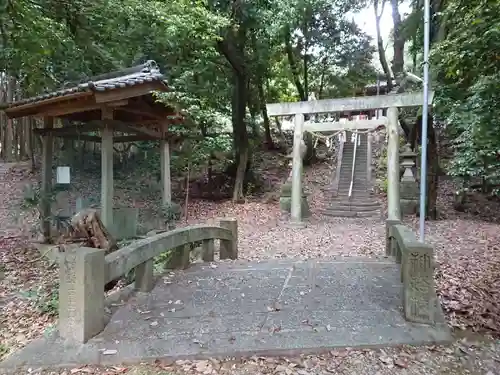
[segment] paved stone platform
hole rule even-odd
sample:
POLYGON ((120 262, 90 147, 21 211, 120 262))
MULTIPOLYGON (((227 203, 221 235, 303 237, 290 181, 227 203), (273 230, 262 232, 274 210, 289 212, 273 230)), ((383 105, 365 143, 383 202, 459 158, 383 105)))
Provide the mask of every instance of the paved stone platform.
POLYGON ((401 288, 399 267, 389 259, 339 258, 338 260, 276 261, 257 263, 240 262, 196 265, 187 270, 173 273, 160 279, 152 293, 135 295, 115 312, 104 331, 84 345, 67 347, 55 334, 35 341, 0 364, 0 370, 20 366, 38 367, 89 364, 108 364, 131 363, 162 358, 170 359, 260 355, 285 355, 320 351, 338 347, 368 347, 407 344, 415 345, 446 342, 452 338, 445 324, 433 327, 408 323, 402 316, 401 288))

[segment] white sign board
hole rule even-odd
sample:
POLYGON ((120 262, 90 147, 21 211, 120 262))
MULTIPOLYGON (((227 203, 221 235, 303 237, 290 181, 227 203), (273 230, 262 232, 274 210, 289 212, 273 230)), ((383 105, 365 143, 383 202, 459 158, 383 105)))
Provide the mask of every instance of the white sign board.
POLYGON ((59 184, 70 184, 70 167, 68 166, 59 166, 57 167, 56 178, 56 182, 59 184))

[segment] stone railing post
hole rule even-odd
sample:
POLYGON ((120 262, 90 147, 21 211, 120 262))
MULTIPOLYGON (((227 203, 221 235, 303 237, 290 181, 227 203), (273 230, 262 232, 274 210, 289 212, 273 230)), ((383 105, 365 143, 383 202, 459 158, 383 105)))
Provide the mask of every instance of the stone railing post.
POLYGON ((135 282, 134 286, 135 290, 142 292, 149 292, 153 289, 155 284, 154 281, 154 259, 150 259, 145 262, 139 265, 135 269, 135 282))
POLYGON ((227 229, 231 231, 232 235, 232 240, 220 240, 220 260, 227 259, 233 259, 233 260, 238 258, 238 227, 236 219, 222 219, 220 222, 220 226, 227 229))
POLYGON ((416 213, 417 211, 419 196, 419 188, 412 170, 416 160, 417 154, 411 150, 409 144, 406 144, 401 154, 402 162, 401 164, 404 168, 404 173, 400 182, 400 201, 401 211, 403 215, 410 215, 416 213))
POLYGON ((390 219, 386 220, 386 256, 392 256, 396 257, 397 255, 397 245, 396 241, 392 238, 391 231, 393 226, 401 224, 402 223, 398 220, 393 220, 390 219))
POLYGON ((434 271, 433 248, 429 245, 415 241, 406 245, 406 248, 402 250, 402 263, 401 261, 403 284, 403 303, 404 313, 407 320, 415 323, 432 324, 436 323, 436 311, 438 304, 436 295, 433 275, 434 271))
POLYGON ((104 329, 104 312, 105 262, 105 253, 103 249, 85 248, 77 248, 61 254, 59 274, 60 278, 59 291, 59 333, 62 338, 70 342, 78 344, 84 343, 104 329))

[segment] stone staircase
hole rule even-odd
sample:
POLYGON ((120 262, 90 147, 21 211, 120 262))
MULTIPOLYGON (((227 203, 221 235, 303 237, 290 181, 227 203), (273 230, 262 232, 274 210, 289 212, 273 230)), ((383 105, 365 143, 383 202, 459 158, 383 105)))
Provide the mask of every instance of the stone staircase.
POLYGON ((379 204, 373 196, 372 189, 372 181, 368 181, 367 160, 367 134, 360 134, 361 142, 357 147, 353 187, 351 197, 349 197, 349 192, 354 154, 354 148, 355 144, 351 142, 351 132, 347 132, 347 140, 344 144, 340 167, 338 179, 338 187, 333 186, 334 194, 329 207, 324 210, 324 214, 329 216, 346 217, 369 217, 379 214, 379 204))

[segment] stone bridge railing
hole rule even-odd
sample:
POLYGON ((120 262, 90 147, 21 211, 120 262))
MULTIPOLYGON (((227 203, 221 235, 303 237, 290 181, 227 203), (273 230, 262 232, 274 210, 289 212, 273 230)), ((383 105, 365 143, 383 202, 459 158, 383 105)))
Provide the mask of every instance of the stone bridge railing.
POLYGON ((441 309, 437 298, 433 274, 435 265, 434 258, 434 250, 432 246, 418 241, 415 233, 408 226, 402 225, 398 220, 388 220, 386 227, 387 232, 386 245, 386 255, 394 256, 396 260, 401 266, 401 280, 403 284, 403 309, 406 320, 417 323, 430 324, 434 324, 442 322, 443 318, 441 309))
POLYGON ((104 290, 106 283, 115 280, 131 271, 135 270, 134 290, 142 292, 150 292, 154 286, 154 258, 171 249, 174 268, 185 267, 189 264, 189 253, 193 243, 202 243, 202 256, 204 261, 213 261, 215 252, 214 239, 220 239, 220 259, 236 259, 238 255, 238 248, 237 221, 232 219, 220 220, 220 226, 208 225, 195 225, 170 231, 139 240, 131 244, 105 256, 103 249, 80 248, 61 254, 60 262, 59 309, 59 334, 63 339, 75 343, 84 343, 104 329, 105 325, 105 297, 104 290))

